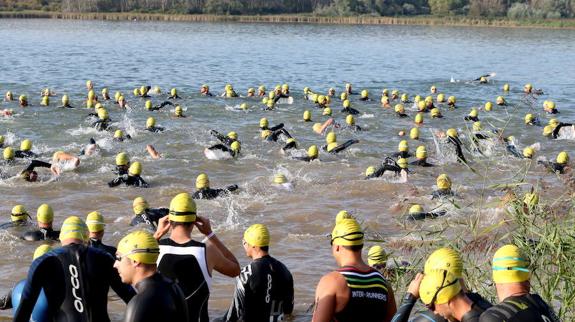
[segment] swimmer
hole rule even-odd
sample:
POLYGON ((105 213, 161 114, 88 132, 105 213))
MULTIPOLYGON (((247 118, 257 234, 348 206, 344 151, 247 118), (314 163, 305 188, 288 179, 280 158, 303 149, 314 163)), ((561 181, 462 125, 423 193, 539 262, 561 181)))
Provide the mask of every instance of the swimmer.
POLYGON ((109 126, 111 121, 110 120, 109 115, 106 109, 102 108, 100 108, 97 113, 99 119, 90 125, 95 128, 99 131, 103 131, 107 129, 109 126))
POLYGON ((322 134, 323 135, 326 130, 328 126, 333 125, 335 126, 333 118, 329 118, 329 119, 322 124, 323 123, 314 123, 314 125, 312 127, 313 131, 318 134, 322 134))
POLYGON ((368 95, 369 95, 369 94, 368 90, 365 89, 361 91, 361 96, 359 100, 362 101, 371 101, 371 100, 368 95))
POLYGON ((258 91, 257 96, 260 97, 265 97, 266 95, 266 87, 264 85, 260 85, 258 88, 258 91))
POLYGON ((522 159, 524 156, 518 150, 514 142, 514 138, 513 136, 509 136, 509 137, 503 139, 504 142, 506 146, 506 151, 515 157, 522 159))
POLYGON ((213 95, 209 90, 209 86, 205 84, 204 84, 201 86, 200 93, 202 96, 213 96, 213 95))
POLYGON ((156 121, 154 117, 149 117, 146 122, 146 130, 153 133, 163 132, 165 129, 162 127, 160 127, 156 126, 156 121))
POLYGON ((434 219, 438 217, 446 215, 447 211, 444 210, 438 211, 425 212, 422 206, 418 204, 415 204, 410 207, 408 212, 407 219, 413 221, 417 220, 430 219, 434 219))
POLYGON ((287 84, 283 84, 281 87, 281 97, 289 97, 290 93, 289 89, 289 85, 287 84))
POLYGON ((247 92, 247 97, 254 97, 255 95, 255 89, 252 87, 250 87, 247 92))
POLYGON ((148 153, 153 159, 157 159, 161 158, 161 154, 158 152, 157 151, 152 145, 148 144, 146 147, 146 149, 148 153))
POLYGON ((523 91, 526 96, 531 95, 531 96, 535 96, 544 94, 543 90, 541 89, 534 89, 532 84, 530 83, 526 84, 525 84, 523 88, 523 91))
POLYGON ((412 156, 411 152, 410 154, 409 152, 409 148, 407 140, 401 140, 398 145, 398 152, 393 153, 392 156, 392 157, 397 158, 404 158, 406 159, 412 156))
POLYGON ((405 109, 403 104, 396 104, 394 108, 395 112, 395 115, 400 118, 404 118, 409 117, 406 113, 405 115, 405 109))
POLYGON ((130 166, 127 174, 121 175, 116 178, 108 183, 108 187, 114 187, 118 186, 123 183, 128 186, 131 186, 144 188, 148 188, 149 184, 140 176, 142 171, 142 167, 140 162, 133 162, 130 166))
POLYGON ((163 102, 159 105, 152 106, 152 102, 149 100, 145 102, 145 106, 146 110, 151 111, 157 111, 165 107, 166 106, 171 106, 175 105, 173 103, 169 101, 165 101, 163 102))
POLYGON ((53 230, 53 221, 54 215, 53 210, 51 206, 47 204, 43 204, 37 208, 37 224, 39 229, 32 231, 28 231, 21 236, 21 240, 22 239, 29 241, 35 241, 48 240, 59 241, 59 237, 60 231, 53 230))
POLYGON ((182 97, 178 96, 177 88, 176 90, 176 88, 172 88, 170 92, 170 97, 169 95, 168 99, 179 99, 182 97))
POLYGON ((347 115, 346 120, 346 126, 343 127, 343 129, 347 129, 354 132, 363 131, 363 129, 359 126, 355 124, 355 120, 353 116, 354 115, 347 115))
POLYGON ((130 160, 128 155, 124 152, 121 152, 116 155, 115 160, 116 167, 114 171, 113 172, 118 175, 121 176, 126 175, 128 174, 128 170, 130 166, 130 160))
POLYGON ((365 179, 369 179, 381 177, 386 171, 390 172, 394 172, 396 176, 402 175, 403 172, 407 173, 409 171, 407 167, 408 163, 406 158, 400 158, 396 161, 389 157, 386 157, 382 163, 380 167, 376 168, 371 166, 366 169, 365 175, 365 179))
POLYGON ((13 164, 15 161, 15 154, 13 148, 8 146, 3 149, 3 163, 6 164, 13 164))
POLYGON ((550 123, 550 125, 554 127, 552 132, 551 135, 552 138, 555 139, 560 137, 560 133, 561 128, 565 127, 569 127, 569 126, 573 127, 573 124, 569 123, 557 122, 552 123, 553 118, 549 123, 550 123))
POLYGON ((181 106, 180 105, 176 105, 174 112, 174 116, 177 118, 185 118, 187 117, 183 114, 183 110, 181 106))
POLYGON ((50 169, 54 175, 60 175, 64 166, 70 167, 72 169, 76 169, 80 163, 80 159, 70 154, 66 153, 62 151, 58 151, 53 154, 52 161, 50 169))
POLYGON ((118 104, 120 108, 125 109, 131 108, 128 104, 126 99, 125 99, 123 95, 119 96, 117 104, 118 104))
POLYGON ((524 120, 525 125, 530 125, 541 126, 541 123, 539 118, 530 113, 529 113, 525 115, 524 120))
POLYGON ((61 101, 62 101, 62 105, 58 106, 58 108, 74 108, 74 106, 70 105, 69 95, 63 95, 61 101))
POLYGON ((5 229, 15 227, 29 226, 33 224, 29 221, 30 217, 23 205, 15 205, 12 209, 10 217, 11 217, 11 221, 0 225, 0 229, 5 229))
POLYGON ((103 100, 109 100, 111 99, 109 95, 109 91, 108 88, 103 88, 101 92, 103 100))
POLYGON ((128 140, 132 139, 130 135, 128 134, 126 135, 125 136, 123 131, 118 129, 114 133, 113 140, 117 142, 123 142, 124 140, 128 140))
POLYGON ((130 221, 130 226, 135 226, 141 224, 145 224, 154 231, 156 231, 158 225, 158 221, 162 218, 168 215, 170 209, 166 208, 151 208, 146 200, 142 197, 136 197, 133 201, 133 208, 134 216, 131 222, 130 221))
POLYGON ((438 190, 433 191, 432 195, 432 199, 455 196, 455 195, 451 188, 452 184, 451 180, 447 174, 441 174, 437 177, 436 181, 438 190))
POLYGON ((151 86, 141 86, 139 90, 139 96, 143 98, 149 98, 150 96, 148 94, 151 88, 151 86))
POLYGON ((434 166, 434 165, 427 162, 427 151, 425 145, 421 145, 417 147, 416 152, 416 161, 413 161, 409 164, 423 167, 430 167, 434 166))
POLYGON ((442 116, 440 109, 436 107, 430 110, 431 114, 431 117, 434 118, 443 118, 443 114, 442 116))
POLYGON ((352 108, 349 100, 344 100, 343 103, 343 109, 339 112, 344 113, 350 114, 353 115, 357 115, 361 113, 356 109, 352 108))
POLYGON ((360 142, 356 139, 351 139, 340 145, 336 142, 337 138, 335 132, 329 132, 326 136, 326 143, 328 143, 321 148, 331 154, 336 154, 346 149, 352 145, 360 142))
POLYGON ((37 157, 38 155, 31 151, 32 145, 32 141, 28 139, 26 139, 22 141, 20 146, 20 150, 15 151, 15 157, 18 158, 30 158, 37 157))
POLYGON ((330 88, 328 89, 328 93, 327 95, 331 97, 335 97, 336 96, 336 92, 334 88, 330 88))
POLYGON ((350 83, 346 83, 345 86, 345 93, 347 93, 347 95, 355 95, 355 94, 352 90, 352 84, 350 83))
POLYGON ((214 135, 222 143, 213 145, 205 150, 213 150, 211 151, 217 150, 229 153, 230 156, 234 158, 239 155, 241 149, 241 145, 239 141, 237 141, 237 137, 238 137, 236 132, 229 132, 227 136, 225 136, 214 130, 210 130, 210 134, 214 135))
POLYGON ((201 173, 196 180, 196 188, 197 190, 192 196, 193 199, 205 199, 209 200, 228 195, 229 193, 237 190, 239 185, 230 185, 223 189, 214 189, 210 188, 210 183, 207 174, 201 173))
POLYGON ((29 103, 26 95, 20 95, 19 98, 19 106, 21 107, 25 107, 29 106, 29 103))
POLYGON ((261 132, 261 137, 266 140, 276 142, 281 135, 285 140, 292 138, 292 137, 287 130, 284 129, 284 124, 282 123, 270 128, 268 120, 266 118, 262 118, 259 125, 261 132))
POLYGON ((453 145, 455 152, 456 153, 458 162, 467 163, 467 162, 463 154, 461 146, 462 146, 462 142, 460 140, 456 129, 450 128, 445 133, 447 137, 447 142, 453 145))
POLYGON ((558 114, 559 112, 556 107, 556 106, 555 102, 546 100, 543 104, 544 111, 549 114, 558 114))
POLYGON ((455 96, 449 96, 448 99, 448 106, 450 109, 454 109, 458 107, 456 105, 456 101, 457 101, 455 96))
POLYGON ((105 224, 103 216, 97 211, 93 211, 87 215, 86 223, 88 230, 88 246, 100 249, 104 251, 112 256, 116 256, 116 249, 115 247, 103 244, 102 240, 104 235, 105 229, 105 224))
POLYGON ((292 159, 297 160, 309 162, 314 160, 318 159, 318 149, 316 145, 313 145, 309 147, 307 151, 307 155, 305 156, 297 157, 299 156, 292 157, 292 159))
POLYGON ((498 96, 496 99, 496 104, 499 106, 506 106, 508 105, 504 97, 502 96, 498 96))
POLYGON ((539 160, 537 163, 542 165, 547 169, 552 172, 561 174, 565 173, 566 168, 568 168, 569 158, 570 160, 568 153, 565 151, 563 151, 558 154, 556 158, 556 162, 547 161, 539 160))
POLYGON ((231 84, 226 84, 225 87, 225 91, 219 96, 229 98, 239 97, 240 96, 236 93, 231 84))
POLYGON ((465 117, 464 118, 465 121, 471 121, 475 122, 479 121, 478 114, 478 113, 477 109, 473 108, 472 108, 469 114, 465 117))
POLYGON ((14 100, 14 97, 12 92, 11 91, 7 91, 5 94, 4 99, 5 102, 10 102, 14 100))

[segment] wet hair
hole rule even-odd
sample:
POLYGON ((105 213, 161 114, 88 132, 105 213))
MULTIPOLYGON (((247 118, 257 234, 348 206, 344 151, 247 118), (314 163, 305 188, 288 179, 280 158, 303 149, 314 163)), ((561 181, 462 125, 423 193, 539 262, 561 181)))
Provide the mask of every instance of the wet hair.
POLYGON ((189 228, 193 226, 195 224, 192 222, 180 222, 170 221, 170 225, 173 229, 174 228, 178 226, 182 226, 186 228, 189 228))
POLYGON ((342 246, 343 248, 354 252, 361 251, 363 249, 363 245, 354 245, 352 246, 342 246))

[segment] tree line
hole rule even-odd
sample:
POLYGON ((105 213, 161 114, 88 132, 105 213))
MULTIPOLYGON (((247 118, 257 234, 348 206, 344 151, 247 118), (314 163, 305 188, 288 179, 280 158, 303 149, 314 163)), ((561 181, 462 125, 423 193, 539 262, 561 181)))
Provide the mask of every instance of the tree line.
POLYGON ((36 10, 74 12, 133 12, 179 14, 215 14, 238 15, 293 14, 311 14, 323 16, 341 16, 362 15, 385 16, 406 16, 421 15, 444 16, 457 15, 475 17, 507 17, 515 19, 533 18, 537 19, 554 18, 574 18, 575 0, 0 0, 0 10, 36 10))

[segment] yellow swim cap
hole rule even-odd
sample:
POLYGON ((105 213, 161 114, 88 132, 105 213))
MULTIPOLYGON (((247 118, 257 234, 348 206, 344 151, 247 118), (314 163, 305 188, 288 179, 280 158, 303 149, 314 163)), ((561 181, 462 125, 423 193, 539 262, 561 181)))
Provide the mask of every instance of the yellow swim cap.
POLYGON ((94 233, 100 232, 104 231, 105 225, 104 219, 102 215, 97 211, 93 211, 87 215, 86 222, 87 227, 89 232, 94 233))
POLYGON ((152 265, 156 264, 160 251, 158 243, 151 233, 144 231, 134 231, 123 238, 118 244, 117 251, 119 255, 123 257, 126 256, 132 260, 139 263, 152 265))
POLYGON ((244 233, 243 237, 246 243, 251 246, 260 247, 264 247, 269 246, 270 242, 270 236, 268 228, 262 224, 254 224, 249 227, 244 233))
POLYGON ((43 97, 42 98, 41 105, 46 106, 50 105, 49 104, 49 96, 45 96, 43 97))
POLYGON ((69 99, 68 95, 63 95, 61 100, 63 105, 68 105, 69 103, 69 99))
POLYGON ((325 107, 323 110, 322 115, 326 116, 330 116, 332 115, 332 111, 330 107, 325 107))
POLYGON ((355 121, 353 116, 351 115, 347 115, 346 119, 346 123, 351 126, 355 125, 355 121))
POLYGON ((528 83, 524 85, 524 90, 531 92, 529 91, 531 91, 533 87, 531 83, 528 83))
POLYGON ((343 101, 343 107, 345 108, 349 108, 350 106, 351 105, 349 100, 347 99, 343 101))
POLYGON ((59 237, 60 241, 63 241, 67 239, 76 239, 84 241, 87 241, 88 238, 87 227, 83 220, 76 216, 70 216, 64 221, 62 225, 59 237))
POLYGON ((482 130, 482 125, 480 121, 477 121, 473 123, 473 131, 476 131, 477 132, 482 130))
POLYGON ((569 161, 569 156, 567 152, 566 151, 562 151, 557 155, 556 162, 559 164, 563 165, 568 163, 569 161))
POLYGON ((534 115, 530 113, 528 113, 527 115, 526 113, 524 120, 525 124, 527 124, 532 123, 535 119, 534 115))
POLYGON ((33 260, 34 260, 38 258, 52 250, 52 247, 49 245, 43 244, 45 245, 41 245, 36 248, 33 255, 33 260))
POLYGON ((449 96, 448 99, 448 103, 453 104, 457 103, 456 102, 456 97, 454 96, 449 96))
POLYGON ((402 104, 396 104, 394 108, 395 112, 398 113, 404 113, 404 105, 402 104))
POLYGON ((397 163, 401 169, 406 169, 408 166, 408 160, 405 158, 399 158, 397 161, 397 163))
POLYGON ((146 94, 147 94, 148 90, 146 86, 143 85, 141 86, 139 91, 142 96, 146 94))
POLYGON ((178 116, 182 116, 183 114, 183 109, 182 107, 178 105, 177 107, 176 105, 175 111, 175 115, 178 116))
POLYGON ((172 88, 170 91, 171 96, 177 96, 177 90, 176 88, 172 88))
POLYGON ((429 256, 424 265, 424 274, 427 274, 434 270, 446 270, 456 278, 461 278, 463 275, 463 262, 459 253, 451 248, 440 248, 435 251, 429 256))
POLYGON ((348 93, 346 92, 342 92, 340 96, 340 99, 343 101, 348 99, 348 93))
POLYGON ((0 144, 4 144, 5 139, 3 135, 0 135, 0 144))
POLYGON ((138 88, 134 88, 133 93, 134 96, 140 96, 140 92, 138 88))
POLYGON ((149 117, 146 122, 146 126, 147 128, 151 128, 155 126, 156 122, 154 117, 149 117))
POLYGON ((268 97, 271 101, 272 100, 275 98, 275 92, 272 91, 268 93, 268 97))
POLYGON ((94 101, 92 100, 87 100, 86 103, 86 108, 89 108, 90 109, 94 107, 94 101))
POLYGON ((553 133, 554 127, 550 125, 548 125, 543 128, 543 135, 545 136, 549 136, 553 133))
POLYGON ((484 106, 485 110, 487 111, 491 111, 493 106, 493 103, 491 102, 486 102, 484 106))
POLYGON ((274 100, 270 99, 269 99, 266 104, 266 106, 270 109, 272 109, 275 105, 273 104, 275 104, 274 100))
POLYGON ((209 188, 209 179, 206 173, 201 173, 197 176, 196 181, 196 189, 200 189, 209 188))
POLYGON ((535 151, 534 150, 532 147, 525 147, 523 150, 523 156, 526 158, 532 158, 534 154, 535 151))
POLYGON ((88 93, 88 99, 89 101, 93 101, 95 97, 96 96, 94 91, 92 90, 91 89, 88 93))
POLYGON ((338 146, 337 142, 331 142, 333 143, 329 143, 327 146, 327 151, 330 152, 338 146))
POLYGON ((141 214, 145 212, 145 210, 149 208, 149 204, 147 202, 143 197, 139 196, 140 197, 136 197, 133 201, 133 210, 135 215, 141 214))
POLYGON ((235 152, 239 152, 241 148, 241 146, 239 142, 238 141, 234 141, 230 146, 231 150, 235 152))
POLYGON ((149 110, 153 107, 152 104, 151 100, 147 100, 145 103, 145 107, 148 111, 149 110))
POLYGON ((364 234, 361 227, 355 219, 344 219, 335 225, 331 234, 331 241, 333 245, 348 246, 354 246, 363 245, 364 234))
POLYGON ((100 103, 96 103, 94 107, 96 111, 97 111, 102 108, 103 108, 103 105, 100 103))
POLYGON ((412 215, 420 214, 424 212, 424 210, 422 206, 418 204, 415 204, 411 206, 409 210, 409 214, 412 215))
POLYGON ((475 117, 474 118, 478 116, 478 112, 476 108, 472 108, 469 114, 467 114, 471 117, 475 117))
POLYGON ((26 139, 22 141, 20 146, 20 150, 25 151, 30 151, 32 147, 32 143, 31 140, 27 139, 26 139))
POLYGON ((550 119, 548 124, 554 127, 556 127, 559 123, 559 121, 555 118, 551 118, 553 119, 550 119))
POLYGON ((340 210, 336 216, 335 221, 335 223, 336 225, 342 221, 342 220, 347 219, 351 219, 355 220, 355 218, 345 210, 341 210, 341 212, 340 210))
POLYGON ((93 88, 93 82, 91 80, 87 80, 86 83, 86 87, 90 89, 93 88))
POLYGON ((434 270, 426 273, 421 282, 420 289, 420 297, 423 303, 427 305, 444 304, 448 302, 462 291, 461 285, 457 277, 445 270, 434 270))
POLYGON ((22 102, 26 102, 27 100, 27 96, 25 95, 20 95, 19 97, 19 101, 22 102))
POLYGON ((361 97, 363 98, 367 98, 368 96, 368 90, 365 90, 365 89, 361 91, 361 97))
POLYGON ((279 173, 274 176, 273 183, 276 184, 283 184, 287 182, 287 178, 283 174, 279 173))
POLYGON ((404 103, 408 102, 409 100, 409 98, 407 94, 405 92, 403 95, 402 93, 400 100, 404 103))
POLYGON ((284 84, 281 86, 281 90, 284 91, 285 91, 289 90, 289 86, 288 84, 284 84))
POLYGON ((416 152, 416 158, 419 159, 425 159, 427 158, 427 154, 426 147, 422 145, 421 145, 417 147, 416 152))
POLYGON ((415 116, 414 122, 417 124, 422 124, 423 122, 423 114, 421 113, 417 113, 415 116))
POLYGON ((249 87, 247 92, 250 94, 254 94, 255 93, 255 89, 251 87, 250 89, 249 87))
POLYGON ((494 255, 492 265, 494 283, 520 283, 529 280, 530 276, 530 272, 528 268, 529 264, 529 260, 524 255, 517 246, 508 244, 498 249, 494 255))
POLYGON ((377 245, 370 247, 367 257, 369 266, 381 265, 386 264, 387 258, 388 260, 388 255, 382 247, 378 245, 377 245))
POLYGON ((100 109, 99 109, 97 113, 100 120, 107 120, 109 117, 109 115, 106 109, 102 108, 100 109))
POLYGON ((370 166, 366 169, 365 174, 366 178, 367 177, 374 174, 376 171, 375 167, 371 166, 370 166))
POLYGON ((509 83, 508 85, 507 83, 503 85, 503 91, 508 92, 510 89, 509 83))
POLYGON ((380 99, 381 103, 381 104, 386 105, 389 103, 389 98, 386 96, 382 96, 381 101, 380 99))
POLYGON ((109 92, 108 88, 103 88, 101 92, 102 92, 103 95, 105 95, 109 93, 109 92))
POLYGON ((28 215, 27 211, 26 210, 23 205, 17 205, 13 207, 11 213, 11 221, 15 221, 26 220, 26 218, 28 215))
POLYGON ((402 140, 399 142, 398 149, 401 152, 407 152, 408 150, 408 142, 406 140, 402 140))
POLYGON ((432 109, 431 112, 432 117, 440 117, 441 115, 441 110, 440 112, 439 108, 436 107, 432 109))
POLYGON ((267 128, 269 126, 269 122, 268 122, 267 118, 261 118, 259 124, 260 128, 267 128))
POLYGON ((410 138, 414 140, 415 140, 419 139, 419 135, 420 133, 419 128, 414 127, 416 128, 411 128, 410 133, 410 138))
POLYGON ((417 104, 419 112, 420 111, 424 111, 426 108, 426 103, 427 102, 423 101, 420 100, 417 104))
POLYGON ((311 121, 311 112, 309 110, 305 110, 303 114, 303 120, 307 122, 310 121, 311 121))
POLYGON ((116 165, 119 166, 124 166, 128 164, 129 163, 129 159, 128 155, 124 152, 120 152, 120 153, 116 155, 116 165))
POLYGON ((441 174, 437 177, 436 181, 437 185, 440 190, 444 190, 452 188, 451 187, 451 179, 446 175, 448 174, 441 174))
POLYGON ((335 132, 329 132, 326 136, 326 142, 327 144, 334 143, 335 143, 337 139, 336 136, 335 132))
POLYGON ((437 101, 438 103, 442 103, 445 102, 445 95, 442 93, 441 93, 437 95, 437 101))
POLYGON ((532 208, 536 206, 539 202, 539 196, 537 193, 533 192, 531 193, 527 193, 525 194, 523 199, 523 203, 530 208, 532 208))
POLYGON ((37 222, 45 224, 49 224, 53 222, 54 215, 53 210, 50 205, 47 204, 43 204, 38 207, 37 212, 37 222))
POLYGON ((122 96, 122 93, 120 91, 116 91, 114 97, 116 101, 118 101, 120 96, 122 96))
POLYGON ((15 153, 12 147, 5 147, 3 151, 3 156, 4 160, 13 160, 15 156, 15 153))
POLYGON ((187 193, 180 193, 174 197, 171 201, 169 209, 169 220, 176 222, 196 222, 196 205, 194 201, 191 196, 187 193))
POLYGON ((307 154, 309 158, 313 158, 314 159, 318 157, 318 149, 316 145, 311 145, 308 149, 307 154))
POLYGON ((496 99, 496 103, 497 105, 501 105, 505 104, 505 100, 502 96, 498 96, 496 99))
POLYGON ((118 131, 117 129, 114 133, 114 138, 122 138, 123 136, 123 131, 118 129, 118 131))
POLYGON ((417 104, 420 100, 421 102, 421 96, 420 95, 416 95, 414 99, 414 100, 417 104))
POLYGON ((142 166, 140 162, 133 162, 130 166, 128 172, 131 175, 140 175, 142 171, 142 166))

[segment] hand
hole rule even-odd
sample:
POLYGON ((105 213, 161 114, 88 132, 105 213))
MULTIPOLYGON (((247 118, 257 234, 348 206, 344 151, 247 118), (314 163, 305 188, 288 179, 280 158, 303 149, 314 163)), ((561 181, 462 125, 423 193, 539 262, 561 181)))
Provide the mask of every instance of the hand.
POLYGON ((412 294, 415 298, 419 298, 419 291, 421 282, 424 276, 425 275, 421 273, 417 273, 417 274, 413 280, 410 283, 408 287, 408 292, 412 294))
POLYGON ((169 216, 164 216, 158 220, 158 224, 156 232, 154 234, 154 238, 158 240, 169 231, 170 227, 170 225, 169 216))
POLYGON ((202 234, 206 235, 206 236, 212 233, 211 225, 209 219, 199 216, 198 215, 196 221, 194 224, 202 234))

